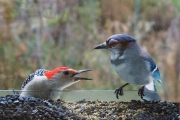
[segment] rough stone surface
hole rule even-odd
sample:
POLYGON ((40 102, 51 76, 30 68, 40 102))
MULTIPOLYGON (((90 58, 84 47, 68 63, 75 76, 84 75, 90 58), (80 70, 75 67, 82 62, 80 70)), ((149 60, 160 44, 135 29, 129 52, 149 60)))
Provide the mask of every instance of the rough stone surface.
POLYGON ((30 97, 22 97, 18 95, 8 95, 4 97, 0 97, 0 120, 33 120, 31 119, 38 120, 70 120, 68 119, 75 120, 88 120, 86 119, 93 120, 179 120, 179 115, 177 111, 177 107, 175 104, 168 102, 143 101, 145 102, 133 100, 129 102, 120 102, 92 101, 88 101, 84 100, 77 102, 72 103, 66 102, 59 100, 55 101, 51 100, 43 100, 38 98, 30 97))

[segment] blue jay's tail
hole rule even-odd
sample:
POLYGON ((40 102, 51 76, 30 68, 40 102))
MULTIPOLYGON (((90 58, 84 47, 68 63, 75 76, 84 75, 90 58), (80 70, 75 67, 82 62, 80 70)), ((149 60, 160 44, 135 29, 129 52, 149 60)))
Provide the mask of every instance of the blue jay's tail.
POLYGON ((143 96, 143 99, 150 101, 161 101, 161 97, 159 95, 157 91, 157 89, 155 85, 155 81, 153 79, 152 82, 147 85, 145 85, 144 94, 146 96, 143 96))
POLYGON ((155 85, 155 81, 153 79, 153 85, 154 83, 153 87, 154 85, 154 91, 157 92, 157 89, 155 85))

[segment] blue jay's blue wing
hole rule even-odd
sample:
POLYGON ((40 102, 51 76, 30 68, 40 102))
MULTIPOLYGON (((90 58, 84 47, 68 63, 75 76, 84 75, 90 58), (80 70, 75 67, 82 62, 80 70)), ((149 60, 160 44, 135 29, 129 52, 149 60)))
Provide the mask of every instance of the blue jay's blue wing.
POLYGON ((160 76, 159 70, 155 63, 151 57, 147 52, 143 51, 142 51, 141 55, 140 53, 141 58, 145 60, 146 61, 151 72, 154 79, 158 81, 160 83, 162 83, 160 76))
POLYGON ((33 81, 33 79, 35 75, 38 76, 44 76, 44 73, 49 70, 43 69, 37 69, 34 73, 30 74, 23 83, 21 89, 23 89, 27 83, 28 84, 32 79, 33 81))
POLYGON ((150 65, 150 69, 153 75, 153 78, 157 80, 158 82, 162 83, 160 76, 159 70, 155 63, 153 62, 151 62, 150 65))

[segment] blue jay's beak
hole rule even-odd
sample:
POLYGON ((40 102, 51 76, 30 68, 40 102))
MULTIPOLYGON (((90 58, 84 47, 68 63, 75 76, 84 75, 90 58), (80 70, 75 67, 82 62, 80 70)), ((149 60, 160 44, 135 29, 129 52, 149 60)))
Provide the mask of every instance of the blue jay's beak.
MULTIPOLYGON (((74 76, 81 73, 91 71, 90 69, 87 69, 83 70, 79 70, 74 74, 72 75, 74 76)), ((81 77, 74 77, 74 81, 83 80, 91 80, 93 79, 81 77)))
POLYGON ((105 41, 104 43, 100 44, 93 48, 96 49, 107 49, 107 46, 105 41))

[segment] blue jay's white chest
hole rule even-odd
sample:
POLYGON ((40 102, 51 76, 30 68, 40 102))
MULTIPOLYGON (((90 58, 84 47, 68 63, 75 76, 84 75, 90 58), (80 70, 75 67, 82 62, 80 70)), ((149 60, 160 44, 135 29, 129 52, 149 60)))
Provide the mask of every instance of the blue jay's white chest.
POLYGON ((127 82, 132 84, 141 85, 145 85, 149 83, 153 80, 150 75, 150 73, 147 68, 147 64, 135 54, 127 53, 130 51, 123 51, 126 53, 121 55, 114 52, 110 52, 111 54, 111 62, 112 66, 120 77, 127 82), (130 54, 131 56, 128 55, 130 54))
POLYGON ((118 74, 119 76, 123 76, 124 71, 126 73, 128 69, 128 65, 126 63, 127 61, 123 55, 121 57, 119 54, 112 52, 111 53, 111 62, 112 66, 118 74))

